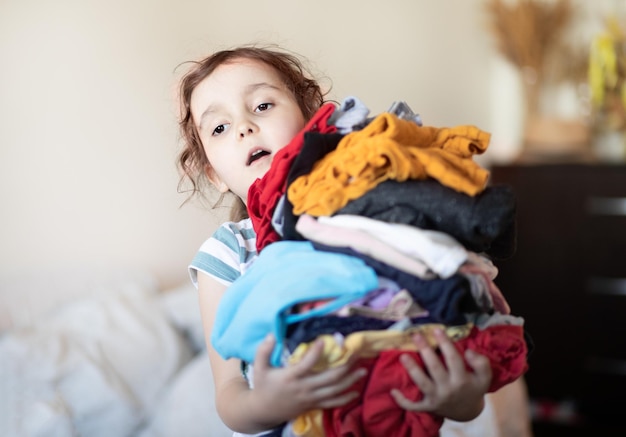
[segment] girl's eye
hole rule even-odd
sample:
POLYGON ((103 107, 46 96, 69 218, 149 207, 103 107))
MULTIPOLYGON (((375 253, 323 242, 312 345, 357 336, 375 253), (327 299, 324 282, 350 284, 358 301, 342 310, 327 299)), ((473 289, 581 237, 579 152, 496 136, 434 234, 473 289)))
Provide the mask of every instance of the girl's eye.
POLYGON ((223 133, 226 129, 226 125, 223 124, 216 126, 212 133, 212 136, 217 136, 223 133))
POLYGON ((274 105, 271 103, 263 103, 259 105, 258 105, 256 110, 259 112, 262 112, 267 110, 271 108, 274 105))

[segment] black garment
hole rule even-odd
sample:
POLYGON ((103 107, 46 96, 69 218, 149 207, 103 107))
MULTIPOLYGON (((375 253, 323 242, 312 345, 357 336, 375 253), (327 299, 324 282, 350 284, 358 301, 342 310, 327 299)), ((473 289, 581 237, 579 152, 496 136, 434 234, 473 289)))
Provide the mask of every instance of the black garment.
POLYGON ((391 326, 395 322, 390 320, 383 320, 359 315, 355 315, 346 317, 329 314, 321 317, 311 317, 295 323, 288 325, 285 344, 289 351, 293 352, 298 345, 302 343, 308 343, 321 335, 339 333, 345 336, 358 331, 375 330, 384 330, 391 326))
POLYGON ((476 196, 470 196, 445 186, 433 179, 426 180, 409 180, 402 182, 391 180, 385 181, 337 211, 336 214, 345 214, 360 215, 386 222, 412 225, 423 229, 436 230, 449 234, 470 251, 486 253, 494 258, 503 259, 513 255, 516 245, 516 228, 515 224, 516 204, 512 188, 507 185, 499 185, 489 186, 476 196))
MULTIPOLYGON (((293 161, 287 176, 287 189, 292 182, 299 177, 310 173, 315 163, 335 149, 344 135, 335 133, 331 134, 324 134, 313 132, 304 133, 304 141, 300 151, 293 161)), ((294 229, 299 216, 293 215, 293 205, 286 195, 285 199, 283 225, 283 234, 282 238, 285 240, 303 240, 304 238, 294 229)))

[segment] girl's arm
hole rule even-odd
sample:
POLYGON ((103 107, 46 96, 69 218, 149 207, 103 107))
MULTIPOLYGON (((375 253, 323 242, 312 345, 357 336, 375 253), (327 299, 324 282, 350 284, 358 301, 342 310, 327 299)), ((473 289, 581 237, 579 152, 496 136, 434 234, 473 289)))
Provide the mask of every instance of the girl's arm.
POLYGON ((253 372, 254 389, 250 389, 247 383, 241 374, 240 361, 235 359, 224 360, 210 345, 211 332, 219 302, 227 288, 206 274, 198 272, 199 299, 205 336, 215 384, 217 411, 224 423, 234 431, 251 434, 271 429, 298 416, 307 411, 317 408, 330 408, 344 405, 356 397, 358 393, 346 390, 365 374, 364 369, 352 370, 352 362, 320 372, 313 372, 313 367, 323 352, 323 343, 317 343, 310 349, 300 362, 295 365, 282 368, 271 367, 269 363, 272 350, 274 346, 274 339, 268 337, 259 347, 255 359, 253 372))

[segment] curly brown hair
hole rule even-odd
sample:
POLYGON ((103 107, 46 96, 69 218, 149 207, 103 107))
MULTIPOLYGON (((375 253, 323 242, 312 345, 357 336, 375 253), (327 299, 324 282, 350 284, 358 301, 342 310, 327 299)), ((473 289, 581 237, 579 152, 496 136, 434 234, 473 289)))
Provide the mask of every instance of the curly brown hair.
MULTIPOLYGON (((179 184, 179 192, 183 192, 182 187, 187 180, 191 183, 190 197, 202 193, 201 187, 207 184, 206 169, 210 164, 207 158, 195 123, 192 116, 190 103, 192 94, 197 86, 219 66, 242 58, 260 61, 275 69, 289 90, 293 93, 305 119, 309 120, 323 104, 325 94, 316 80, 312 76, 298 56, 277 48, 250 46, 242 46, 235 48, 216 52, 201 60, 192 62, 192 67, 181 79, 179 88, 180 114, 179 126, 183 142, 183 148, 178 157, 177 163, 182 174, 179 184)), ((235 220, 245 217, 245 207, 240 200, 231 215, 231 219, 235 220)))

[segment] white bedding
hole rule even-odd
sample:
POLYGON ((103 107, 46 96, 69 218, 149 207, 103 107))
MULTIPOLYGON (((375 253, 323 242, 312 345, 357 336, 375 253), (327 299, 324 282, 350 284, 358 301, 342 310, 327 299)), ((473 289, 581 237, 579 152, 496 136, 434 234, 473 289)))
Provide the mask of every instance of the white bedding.
MULTIPOLYGON (((190 325, 186 327, 181 322, 197 305, 194 288, 175 290, 177 295, 160 294, 151 278, 141 275, 116 275, 94 286, 89 286, 81 293, 75 290, 76 279, 69 280, 71 290, 58 291, 57 304, 46 304, 30 310, 24 308, 11 317, 12 326, 4 319, 5 329, 0 338, 0 435, 16 437, 92 436, 183 435, 173 429, 175 419, 192 424, 196 422, 183 419, 186 413, 200 415, 205 419, 203 430, 223 427, 210 405, 185 402, 174 405, 167 399, 185 389, 185 382, 193 372, 210 374, 210 368, 203 370, 203 360, 192 361, 199 340, 191 341, 192 335, 186 328, 199 323, 199 317, 188 317, 190 325)), ((50 287, 41 288, 41 281, 33 280, 36 288, 33 293, 55 293, 50 287)), ((21 303, 37 302, 36 296, 31 299, 22 295, 21 303)), ((213 387, 202 388, 196 384, 196 391, 211 391, 213 387)), ((28 287, 21 287, 22 293, 29 294, 28 287)), ((212 399, 212 393, 206 393, 207 399, 212 399)), ((5 304, 4 313, 11 313, 5 304)), ((9 292, 0 291, 5 298, 9 292)), ((194 384, 187 383, 190 391, 194 384)))

